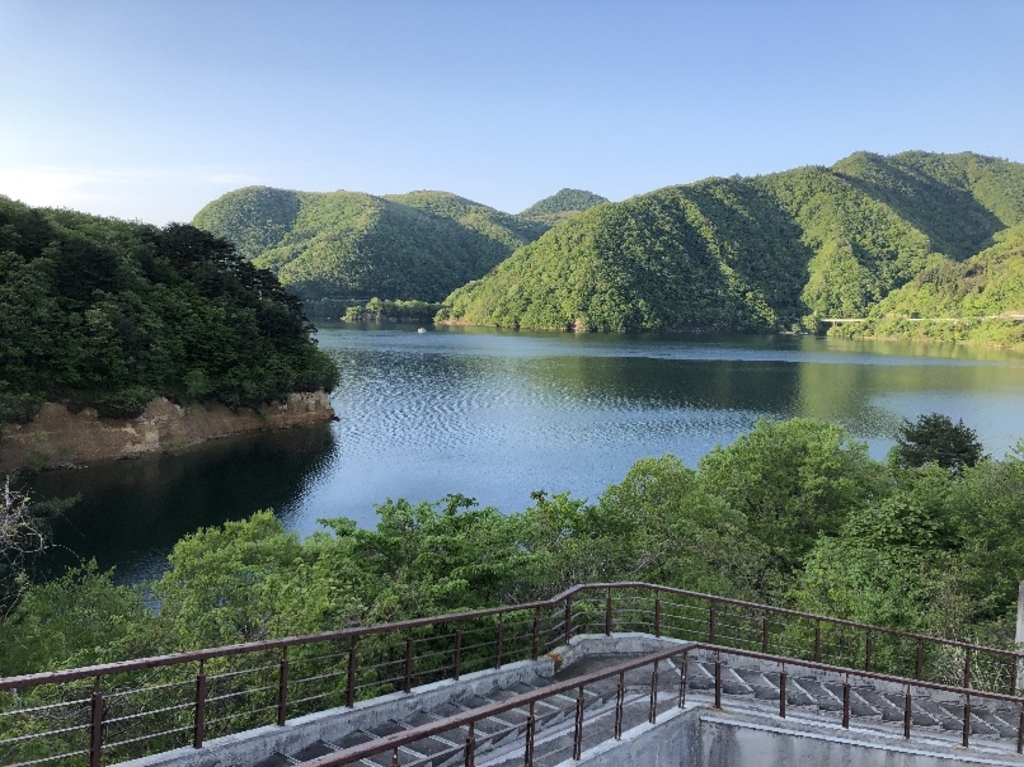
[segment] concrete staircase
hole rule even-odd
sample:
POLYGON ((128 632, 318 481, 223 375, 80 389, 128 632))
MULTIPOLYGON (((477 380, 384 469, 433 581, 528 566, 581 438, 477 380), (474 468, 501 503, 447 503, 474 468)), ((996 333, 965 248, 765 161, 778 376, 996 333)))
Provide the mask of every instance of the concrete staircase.
MULTIPOLYGON (((912 688, 909 721, 906 714, 907 684, 849 676, 849 690, 844 689, 846 674, 829 674, 789 662, 785 663, 785 720, 780 715, 781 666, 777 663, 721 654, 721 713, 754 719, 764 725, 816 730, 826 738, 863 739, 938 749, 944 753, 987 754, 1001 764, 1004 757, 1020 762, 1016 752, 1021 720, 1021 704, 988 705, 975 698, 967 711, 970 751, 960 748, 964 730, 965 700, 956 693, 912 688), (849 694, 849 720, 844 727, 844 698, 849 694), (913 740, 904 740, 905 727, 909 726, 913 740)), ((593 637, 581 640, 557 673, 551 674, 551 664, 490 687, 453 688, 445 696, 431 695, 421 706, 415 689, 395 718, 382 718, 332 730, 332 736, 278 750, 244 763, 253 767, 282 767, 307 762, 418 727, 445 723, 449 718, 604 670, 673 644, 648 637, 643 646, 630 652, 614 647, 615 638, 593 637)), ((658 716, 679 708, 682 674, 676 659, 659 661, 656 678, 650 665, 623 673, 622 708, 618 707, 619 675, 551 695, 534 703, 533 765, 545 767, 572 762, 577 718, 582 716, 582 752, 613 740, 617 730, 624 733, 650 721, 652 706, 658 716)), ((529 709, 525 704, 475 722, 475 765, 500 767, 523 764, 529 709)), ((467 726, 453 726, 397 748, 397 764, 445 767, 465 764, 464 748, 470 733, 467 726)), ((689 653, 685 679, 685 709, 714 712, 716 654, 702 648, 689 653)), ((353 763, 383 767, 394 765, 395 750, 389 750, 353 763)))

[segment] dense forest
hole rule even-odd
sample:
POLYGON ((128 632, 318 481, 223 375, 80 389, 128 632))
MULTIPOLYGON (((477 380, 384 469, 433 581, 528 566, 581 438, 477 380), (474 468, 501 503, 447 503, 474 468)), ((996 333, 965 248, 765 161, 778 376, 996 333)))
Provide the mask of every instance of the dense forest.
POLYGON ((533 600, 583 582, 640 580, 783 605, 873 624, 998 644, 1012 643, 1018 579, 1023 571, 1024 455, 989 460, 969 427, 934 413, 904 424, 886 461, 878 461, 840 426, 807 419, 762 421, 732 444, 714 449, 693 470, 671 455, 640 460, 594 502, 536 491, 527 509, 507 514, 455 493, 435 503, 388 500, 377 507, 377 528, 361 529, 346 518, 322 520, 324 530, 302 540, 269 511, 186 536, 173 548, 169 570, 153 584, 127 588, 90 564, 49 582, 32 585, 17 568, 8 568, 0 621, 0 676, 35 671, 533 600))
POLYGON ((577 215, 585 210, 609 201, 603 197, 584 190, 564 188, 559 192, 532 205, 518 214, 522 218, 532 219, 550 226, 577 215))
MULTIPOLYGON (((665 188, 618 203, 597 206, 557 226, 516 253, 483 278, 456 290, 446 301, 441 320, 484 326, 625 331, 688 329, 770 331, 819 328, 823 319, 873 319, 846 332, 897 334, 894 325, 883 320, 904 316, 939 317, 992 316, 1024 308, 1024 288, 1014 264, 1021 236, 1013 229, 1024 222, 1024 165, 968 153, 951 155, 910 152, 888 157, 859 152, 829 167, 808 167, 752 178, 713 178, 693 184, 665 188), (931 300, 938 284, 946 298, 931 300)), ((999 341, 1020 339, 1015 324, 997 320, 1006 330, 986 330, 999 341)), ((924 334, 931 327, 917 322, 914 332, 924 334)))
POLYGON ((331 359, 318 349, 297 298, 284 291, 271 273, 253 266, 227 242, 188 225, 174 224, 161 228, 64 210, 36 209, 0 196, 0 391, 0 422, 30 420, 44 401, 64 402, 74 409, 93 406, 103 416, 131 417, 140 414, 148 401, 160 394, 182 403, 216 401, 233 407, 261 405, 295 392, 334 388, 338 374, 331 359))

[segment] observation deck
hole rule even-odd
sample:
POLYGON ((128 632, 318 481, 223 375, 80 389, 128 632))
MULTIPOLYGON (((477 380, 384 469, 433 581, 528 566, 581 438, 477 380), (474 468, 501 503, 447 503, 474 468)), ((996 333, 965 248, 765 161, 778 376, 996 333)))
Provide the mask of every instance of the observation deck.
POLYGON ((653 765, 898 764, 903 765, 1024 764, 1024 701, 1016 695, 1021 654, 648 584, 622 583, 581 585, 547 601, 29 676, 0 679, 0 765, 129 763, 132 767, 237 765, 247 767, 359 765, 653 765))

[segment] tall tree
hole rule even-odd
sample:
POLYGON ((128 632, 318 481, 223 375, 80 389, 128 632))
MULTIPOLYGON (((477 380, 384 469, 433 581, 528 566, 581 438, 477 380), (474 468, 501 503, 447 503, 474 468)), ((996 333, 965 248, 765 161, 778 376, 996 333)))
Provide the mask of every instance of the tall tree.
POLYGON ((902 466, 917 467, 933 462, 946 469, 951 478, 958 478, 966 467, 973 467, 985 458, 982 446, 975 431, 964 424, 961 418, 955 425, 948 416, 939 413, 921 414, 913 423, 905 418, 896 435, 896 444, 893 449, 897 463, 902 466))

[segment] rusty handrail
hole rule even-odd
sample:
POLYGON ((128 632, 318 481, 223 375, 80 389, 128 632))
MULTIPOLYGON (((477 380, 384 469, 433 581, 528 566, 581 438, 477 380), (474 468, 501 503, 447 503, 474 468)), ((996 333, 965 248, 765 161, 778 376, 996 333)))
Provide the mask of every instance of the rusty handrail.
MULTIPOLYGON (((358 626, 332 631, 252 642, 64 670, 0 678, 0 691, 22 691, 46 685, 60 685, 80 680, 94 680, 93 711, 90 728, 92 761, 98 763, 102 740, 104 709, 101 691, 103 677, 131 672, 198 664, 200 671, 195 683, 193 745, 203 744, 205 685, 204 665, 211 660, 288 648, 340 641, 349 644, 346 705, 354 705, 355 676, 361 671, 374 673, 370 667, 358 664, 356 654, 357 640, 372 636, 407 636, 402 689, 407 689, 411 682, 411 664, 414 650, 409 638, 417 628, 455 627, 455 655, 451 666, 439 661, 418 671, 416 675, 459 676, 461 669, 462 630, 468 622, 495 617, 493 664, 502 664, 504 616, 518 613, 528 616, 523 624, 533 622, 528 641, 534 658, 588 629, 611 633, 617 616, 626 612, 616 608, 615 600, 625 595, 637 600, 639 591, 650 593, 653 605, 628 613, 624 619, 659 636, 672 636, 674 629, 667 613, 673 597, 705 603, 710 625, 704 638, 711 643, 722 642, 721 629, 716 631, 724 607, 734 607, 755 614, 761 649, 767 651, 770 618, 806 621, 814 633, 814 649, 803 665, 822 660, 822 626, 833 626, 860 632, 865 639, 865 671, 871 670, 875 638, 883 635, 913 642, 917 657, 904 659, 915 664, 915 679, 922 681, 922 650, 926 646, 954 648, 963 652, 963 689, 974 690, 971 663, 984 655, 1009 664, 1010 690, 1015 688, 1022 653, 854 622, 778 607, 643 582, 616 582, 577 585, 545 600, 369 626, 358 626), (541 629, 540 614, 545 610, 549 612, 541 629)), ((286 721, 289 696, 289 675, 287 662, 279 673, 275 722, 286 721)), ((40 738, 58 735, 58 731, 33 734, 40 738)), ((0 711, 0 716, 17 714, 18 708, 0 711)), ((130 689, 141 692, 149 688, 143 683, 130 689)), ((388 678, 376 678, 374 684, 389 684, 388 678)), ((791 628, 785 621, 775 620, 785 628, 791 628)), ((0 746, 13 741, 0 738, 0 746)), ((684 635, 694 633, 679 628, 684 635)))
POLYGON ((644 589, 793 617, 908 639, 1017 659, 1024 658, 1024 653, 938 637, 893 629, 779 607, 643 582, 609 582, 577 585, 549 599, 493 608, 421 618, 403 621, 237 644, 58 671, 0 678, 0 690, 13 689, 147 669, 286 647, 418 628, 546 607, 553 607, 581 592, 614 589, 644 589))

